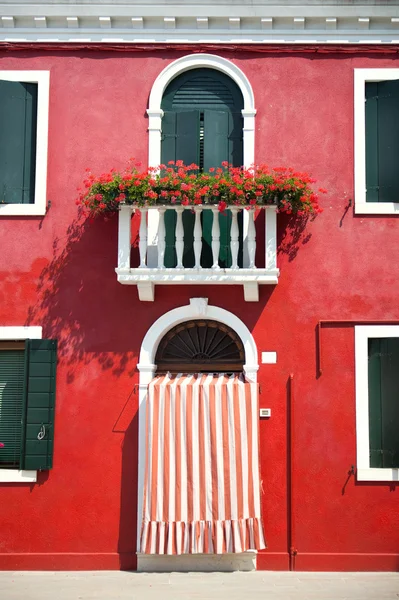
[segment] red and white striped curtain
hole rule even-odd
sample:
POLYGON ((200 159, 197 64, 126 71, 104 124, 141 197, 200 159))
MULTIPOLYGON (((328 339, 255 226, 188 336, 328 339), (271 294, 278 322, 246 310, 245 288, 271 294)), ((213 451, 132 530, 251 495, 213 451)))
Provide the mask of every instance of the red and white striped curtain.
POLYGON ((143 496, 143 515, 140 552, 148 554, 233 553, 265 548, 260 509, 260 501, 257 384, 246 382, 242 375, 201 375, 159 376, 150 383, 147 399, 145 477, 143 496))

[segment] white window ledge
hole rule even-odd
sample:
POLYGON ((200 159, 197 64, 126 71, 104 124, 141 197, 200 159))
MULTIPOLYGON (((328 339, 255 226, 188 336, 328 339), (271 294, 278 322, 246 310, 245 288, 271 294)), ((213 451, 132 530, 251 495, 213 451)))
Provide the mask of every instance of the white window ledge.
POLYGON ((399 203, 381 202, 383 203, 371 202, 368 203, 364 202, 356 202, 355 205, 355 213, 358 214, 381 215, 399 215, 399 203))
POLYGON ((379 468, 362 468, 357 470, 357 481, 386 481, 399 482, 399 469, 379 468))
POLYGON ((33 471, 13 469, 0 469, 0 483, 33 483, 37 481, 37 471, 33 470, 33 471))

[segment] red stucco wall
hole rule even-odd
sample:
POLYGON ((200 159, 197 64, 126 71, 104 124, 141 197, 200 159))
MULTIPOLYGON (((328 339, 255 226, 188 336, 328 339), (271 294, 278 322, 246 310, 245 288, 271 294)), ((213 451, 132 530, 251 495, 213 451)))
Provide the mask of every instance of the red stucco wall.
POLYGON ((353 196, 353 68, 399 66, 396 56, 362 52, 347 54, 226 52, 222 55, 236 63, 250 79, 256 99, 256 161, 309 170, 329 192, 323 199, 324 212, 295 240, 290 237, 286 218, 279 217, 279 265, 281 274, 278 286, 262 286, 259 303, 244 303, 242 287, 183 286, 175 287, 157 286, 155 303, 139 303, 135 286, 122 286, 116 282, 117 218, 99 219, 85 228, 77 221, 76 188, 82 184, 87 166, 97 173, 124 165, 132 155, 145 162, 148 154, 146 108, 151 87, 158 73, 184 51, 111 52, 39 50, 0 51, 0 69, 50 69, 50 106, 48 198, 52 203, 45 218, 0 217, 0 325, 43 325, 43 335, 59 339, 54 470, 39 475, 38 484, 1 484, 0 568, 135 568, 137 443, 137 360, 141 342, 150 325, 166 311, 188 303, 190 297, 199 296, 238 315, 251 330, 260 351, 277 351, 277 365, 260 365, 261 406, 272 408, 272 419, 260 421, 263 514, 269 549, 258 556, 258 568, 288 569, 287 536, 287 379, 294 373, 293 516, 297 569, 399 569, 399 489, 392 483, 357 483, 353 475, 345 485, 352 464, 356 465, 354 381, 354 336, 352 327, 323 329, 323 375, 317 378, 315 328, 319 319, 397 319, 399 223, 395 217, 356 216, 344 207, 353 196))

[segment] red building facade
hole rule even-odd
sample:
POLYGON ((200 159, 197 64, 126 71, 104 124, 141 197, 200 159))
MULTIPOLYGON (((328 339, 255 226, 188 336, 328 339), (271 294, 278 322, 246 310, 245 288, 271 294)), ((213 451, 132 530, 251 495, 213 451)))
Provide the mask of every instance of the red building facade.
MULTIPOLYGON (((375 213, 361 196, 362 114, 355 81, 394 81, 399 74, 396 45, 347 44, 259 45, 198 44, 195 48, 182 44, 28 44, 4 42, 0 48, 0 72, 49 72, 48 146, 46 208, 45 214, 7 214, 8 203, 0 208, 2 250, 0 321, 3 341, 36 337, 37 331, 10 328, 41 327, 41 337, 58 341, 53 469, 35 472, 34 481, 20 469, 14 480, 9 469, 0 469, 3 506, 0 565, 4 569, 136 569, 139 458, 138 454, 140 385, 138 365, 144 339, 156 321, 176 309, 190 306, 190 298, 207 298, 189 318, 225 312, 226 323, 234 328, 236 317, 250 333, 256 346, 260 408, 271 408, 271 417, 259 419, 261 503, 267 547, 256 555, 256 569, 341 570, 397 570, 399 563, 397 467, 372 467, 363 456, 364 420, 371 419, 361 395, 365 384, 361 351, 366 338, 396 338, 398 323, 396 250, 398 243, 395 202, 380 202, 375 213), (321 200, 323 212, 304 226, 291 215, 277 214, 277 248, 278 284, 260 285, 258 302, 245 302, 242 285, 185 284, 155 285, 154 302, 140 301, 135 285, 122 285, 117 279, 118 215, 97 218, 92 222, 79 215, 75 201, 88 167, 95 173, 123 168, 131 156, 147 164, 149 153, 149 100, 154 83, 166 67, 195 54, 200 68, 202 54, 230 63, 250 82, 254 100, 254 158, 257 163, 288 166, 312 173, 319 186, 329 191, 321 200)), ((263 213, 257 216, 257 243, 262 244, 263 213)), ((132 244, 137 255, 137 229, 133 227, 132 244)))

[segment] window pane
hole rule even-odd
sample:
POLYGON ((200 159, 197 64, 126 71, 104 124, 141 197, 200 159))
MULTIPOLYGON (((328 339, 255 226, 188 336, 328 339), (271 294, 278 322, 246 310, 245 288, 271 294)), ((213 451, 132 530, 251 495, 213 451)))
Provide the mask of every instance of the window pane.
POLYGON ((0 450, 0 466, 5 467, 13 467, 18 466, 20 457, 21 443, 21 423, 23 400, 24 372, 24 350, 12 350, 10 351, 0 351, 0 440, 4 445, 0 450))
POLYGON ((34 202, 37 124, 37 96, 38 84, 6 81, 0 81, 0 202, 8 204, 25 204, 34 202))
POLYGON ((370 446, 370 467, 394 468, 399 466, 399 437, 398 433, 399 425, 399 338, 377 338, 369 340, 369 424, 370 446))

